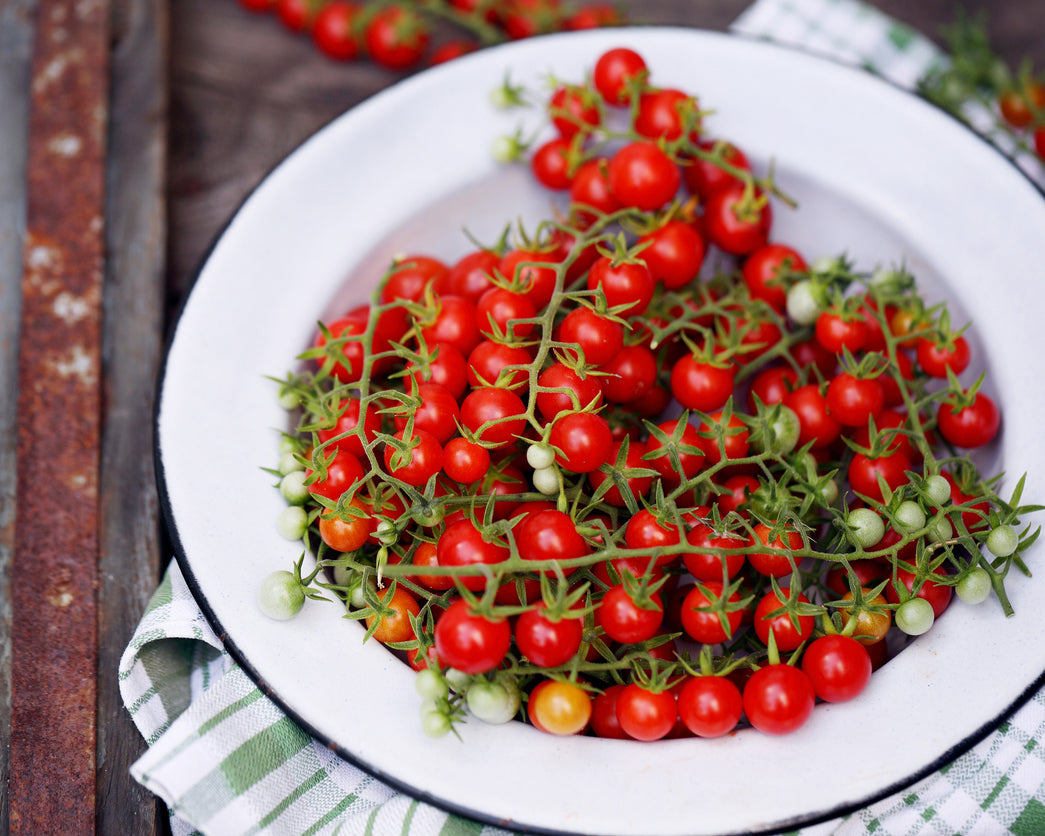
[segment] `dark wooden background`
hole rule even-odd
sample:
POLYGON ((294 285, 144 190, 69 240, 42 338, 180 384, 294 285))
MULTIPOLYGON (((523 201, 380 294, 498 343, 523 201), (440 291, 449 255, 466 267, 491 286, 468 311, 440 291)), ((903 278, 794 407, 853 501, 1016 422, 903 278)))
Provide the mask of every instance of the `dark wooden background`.
MULTIPOLYGON (((107 83, 108 153, 105 169, 104 228, 105 259, 102 310, 100 430, 97 439, 97 501, 85 517, 97 538, 97 595, 91 606, 97 621, 96 706, 92 719, 68 748, 95 774, 94 786, 83 789, 63 780, 63 770, 77 770, 58 754, 11 746, 11 705, 17 702, 19 646, 26 628, 14 608, 11 579, 24 576, 35 555, 18 553, 26 545, 15 524, 15 508, 32 506, 28 496, 18 497, 15 436, 20 421, 17 372, 20 304, 26 207, 31 200, 24 171, 31 158, 27 126, 33 108, 48 108, 48 101, 29 92, 38 16, 57 8, 72 9, 73 0, 0 0, 0 717, 0 833, 72 833, 143 834, 167 832, 165 811, 127 775, 143 744, 120 701, 115 678, 117 662, 168 559, 158 513, 151 456, 151 412, 155 380, 167 334, 205 253, 239 204, 274 165, 323 124, 402 76, 363 62, 341 64, 322 57, 305 38, 284 32, 274 17, 249 13, 233 0, 97 0, 107 15, 108 64, 94 67, 107 83), (65 797, 64 805, 45 800, 65 797)), ((950 2, 946 0, 873 0, 872 4, 936 39, 956 14, 985 12, 993 47, 1013 67, 1026 57, 1045 72, 1045 0, 950 2)), ((634 23, 661 23, 724 30, 750 0, 635 0, 617 3, 634 23)), ((50 739, 40 728, 37 749, 47 749, 50 739)), ((35 740, 22 721, 19 740, 35 740)))

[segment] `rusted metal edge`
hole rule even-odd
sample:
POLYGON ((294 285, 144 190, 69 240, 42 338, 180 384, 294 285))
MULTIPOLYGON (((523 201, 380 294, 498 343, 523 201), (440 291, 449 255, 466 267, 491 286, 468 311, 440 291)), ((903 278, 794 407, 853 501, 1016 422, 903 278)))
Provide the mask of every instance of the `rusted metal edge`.
POLYGON ((17 348, 19 327, 25 207, 25 162, 27 150, 28 95, 33 31, 31 10, 34 0, 0 1, 0 100, 3 104, 3 151, 0 155, 0 835, 8 833, 9 812, 7 791, 9 771, 11 612, 8 578, 14 555, 14 518, 16 489, 15 452, 17 385, 17 348))
POLYGON ((101 424, 101 345, 105 188, 105 143, 108 109, 109 0, 38 0, 30 95, 26 215, 19 356, 15 557, 11 568, 12 634, 12 692, 9 789, 11 834, 93 833, 95 816, 98 509, 98 482, 101 424))

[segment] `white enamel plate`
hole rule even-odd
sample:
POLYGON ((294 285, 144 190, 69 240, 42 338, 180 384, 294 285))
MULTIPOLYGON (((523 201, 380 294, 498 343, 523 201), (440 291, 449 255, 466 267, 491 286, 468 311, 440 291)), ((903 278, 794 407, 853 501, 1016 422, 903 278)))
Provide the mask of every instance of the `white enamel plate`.
MULTIPOLYGON (((364 300, 393 254, 407 251, 454 259, 470 247, 463 230, 491 242, 513 218, 547 218, 550 203, 523 167, 499 167, 489 153, 494 138, 515 132, 520 116, 491 108, 488 95, 509 72, 516 83, 539 89, 548 75, 579 82, 606 48, 627 44, 647 57, 655 84, 692 90, 710 110, 709 133, 737 141, 761 171, 774 159, 778 182, 801 203, 799 210, 776 212, 775 236, 811 257, 845 252, 863 268, 906 263, 931 297, 949 298, 954 322, 975 321, 974 350, 986 360, 991 388, 1006 419, 990 466, 1007 472, 1001 494, 1026 470, 1028 502, 1045 498, 1045 449, 1038 423, 1045 409, 1045 354, 1039 350, 1045 199, 1015 167, 974 134, 925 103, 865 73, 774 45, 699 31, 649 28, 558 35, 487 50, 416 76, 367 101, 316 134, 265 180, 231 221, 203 267, 176 329, 163 376, 157 420, 161 487, 181 565, 202 606, 235 657, 289 714, 356 764, 411 794, 457 812, 516 829, 572 833, 689 834, 771 831, 825 818, 865 805, 930 773, 978 741, 1040 685, 1045 667, 1045 572, 1009 583, 1016 615, 1006 619, 994 599, 975 608, 956 601, 935 627, 877 673, 863 696, 850 704, 819 707, 797 734, 776 738, 746 730, 716 741, 678 740, 648 744, 547 736, 521 723, 490 727, 473 720, 462 727, 462 738, 427 739, 421 732, 411 672, 330 604, 310 602, 292 622, 269 621, 255 607, 256 584, 272 570, 289 567, 301 550, 275 533, 282 502, 265 468, 276 463, 278 432, 287 422, 268 376, 282 376, 310 341, 317 320, 364 300)), ((1026 557, 1033 569, 1042 552, 1037 547, 1026 557)))

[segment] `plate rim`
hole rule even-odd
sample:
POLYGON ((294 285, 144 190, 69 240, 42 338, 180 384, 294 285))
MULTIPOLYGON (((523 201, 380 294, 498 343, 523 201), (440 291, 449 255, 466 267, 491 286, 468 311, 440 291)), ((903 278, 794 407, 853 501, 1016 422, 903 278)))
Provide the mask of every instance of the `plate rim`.
MULTIPOLYGON (((206 620, 229 655, 261 692, 310 736, 343 759, 401 793, 455 815, 459 815, 490 826, 504 827, 506 822, 489 813, 439 797, 369 763, 317 729, 273 690, 222 624, 197 579, 179 533, 166 480, 161 442, 160 423, 168 364, 186 308, 194 295, 199 279, 226 232, 265 183, 289 159, 299 154, 311 141, 363 105, 392 95, 439 68, 430 68, 403 78, 377 91, 324 122, 267 168, 240 200, 210 240, 193 272, 192 282, 172 317, 156 377, 152 413, 152 449, 159 505, 173 555, 188 588, 206 620)), ((678 25, 624 26, 615 29, 625 40, 632 31, 673 33, 742 41, 824 62, 828 66, 883 84, 907 98, 949 118, 952 123, 980 141, 1011 168, 1045 201, 1045 189, 1017 162, 1016 158, 955 114, 918 95, 914 91, 864 67, 823 52, 751 34, 678 25)), ((743 830, 753 834, 778 834, 800 826, 812 826, 857 812, 923 780, 966 753, 998 729, 1045 686, 1044 670, 1004 709, 919 770, 855 801, 845 802, 817 812, 743 830)), ((511 821, 512 832, 553 836, 573 836, 586 830, 549 828, 511 821)), ((517 45, 518 41, 486 48, 475 54, 460 57, 457 62, 482 60, 482 55, 517 45)), ((527 41, 585 37, 593 33, 576 32, 541 35, 527 41)))

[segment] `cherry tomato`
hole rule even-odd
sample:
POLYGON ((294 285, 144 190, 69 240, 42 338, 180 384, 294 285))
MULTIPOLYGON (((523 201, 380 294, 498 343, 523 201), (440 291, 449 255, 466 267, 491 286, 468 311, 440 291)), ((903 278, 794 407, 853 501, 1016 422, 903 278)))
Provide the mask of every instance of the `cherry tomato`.
POLYGON ((742 184, 735 183, 724 185, 710 194, 705 203, 703 221, 705 231, 709 240, 728 254, 743 255, 753 252, 766 244, 772 224, 772 209, 764 197, 757 196, 753 199, 742 184))
POLYGON ((444 282, 449 272, 447 265, 439 259, 422 255, 410 255, 396 260, 386 282, 381 289, 380 298, 384 305, 396 300, 404 300, 418 302, 423 301, 426 288, 438 289, 439 285, 444 282))
POLYGON ((376 622, 376 627, 371 635, 375 639, 383 644, 409 641, 417 638, 409 618, 419 616, 420 608, 418 600, 406 587, 397 584, 393 590, 391 586, 379 591, 377 596, 382 605, 382 610, 376 614, 365 619, 368 631, 376 622))
POLYGON ((787 290, 786 276, 790 273, 800 273, 808 270, 808 265, 799 253, 792 247, 775 243, 768 243, 750 253, 744 260, 742 267, 742 278, 752 298, 764 301, 778 313, 783 314, 785 310, 787 290))
POLYGON ((430 31, 424 18, 408 5, 389 5, 376 11, 369 17, 364 30, 364 39, 369 57, 377 64, 393 70, 404 70, 418 63, 426 50, 430 41, 430 31))
POLYGON ((721 676, 697 676, 686 679, 677 696, 677 708, 680 719, 689 731, 701 738, 716 738, 727 734, 735 728, 743 712, 743 701, 740 689, 730 680, 721 676))
POLYGON ((290 31, 297 33, 310 31, 313 25, 316 16, 324 4, 323 0, 276 0, 275 5, 276 14, 283 26, 290 31))
POLYGON ((647 469, 643 458, 646 453, 646 446, 641 440, 630 440, 623 468, 616 467, 622 446, 622 442, 616 442, 611 449, 608 461, 610 475, 601 470, 592 471, 588 477, 593 490, 597 490, 609 478, 615 483, 602 497, 602 501, 621 509, 627 504, 618 485, 617 478, 625 482, 633 497, 638 501, 648 493, 652 486, 652 475, 625 475, 624 471, 647 469))
POLYGON ((632 86, 643 80, 649 72, 645 61, 640 54, 630 49, 621 47, 608 50, 599 57, 593 69, 592 81, 599 93, 609 105, 624 105, 628 103, 632 86))
POLYGON ((653 297, 655 289, 655 282, 653 276, 645 262, 640 260, 624 261, 608 256, 601 256, 590 268, 587 284, 589 290, 601 290, 610 309, 620 308, 619 314, 626 317, 638 315, 645 311, 653 297))
POLYGON ((793 529, 786 529, 774 535, 774 528, 764 523, 758 523, 753 527, 754 537, 751 552, 748 556, 749 563, 759 574, 779 578, 790 575, 800 558, 796 558, 792 553, 801 549, 803 545, 801 534, 793 529))
POLYGON ((590 29, 618 26, 624 22, 621 12, 615 7, 608 3, 595 2, 586 4, 579 7, 563 21, 563 28, 568 31, 578 31, 590 29))
POLYGON ((664 608, 662 600, 656 592, 649 595, 649 608, 639 605, 623 585, 610 587, 603 595, 595 611, 596 622, 611 640, 625 644, 634 644, 652 639, 659 632, 664 616, 664 608))
POLYGON ((926 338, 918 340, 916 354, 918 363, 925 373, 936 378, 946 379, 948 369, 956 375, 961 374, 969 365, 971 358, 971 352, 966 339, 959 335, 948 340, 938 341, 926 338))
POLYGON ((583 638, 583 617, 569 616, 553 620, 546 615, 546 607, 541 601, 532 608, 522 613, 517 619, 515 629, 515 640, 520 653, 533 664, 545 668, 553 668, 564 664, 574 657, 579 649, 583 638))
POLYGON ((746 507, 750 504, 755 492, 761 488, 762 483, 756 476, 741 473, 732 475, 723 480, 721 486, 726 492, 716 494, 715 503, 723 517, 732 511, 738 511, 746 507))
POLYGON ((506 253, 501 259, 497 269, 503 277, 513 282, 519 292, 529 299, 535 311, 543 309, 550 301, 554 293, 558 274, 558 269, 551 253, 544 252, 533 249, 514 249, 506 253))
POLYGON ((751 381, 748 391, 748 402, 750 411, 755 413, 758 401, 765 405, 770 405, 782 403, 787 395, 798 386, 798 375, 796 371, 788 366, 770 366, 759 371, 751 381))
POLYGON ((866 346, 869 334, 867 323, 861 316, 847 316, 831 311, 823 311, 818 317, 815 324, 815 335, 817 340, 826 350, 835 354, 842 354, 845 349, 854 355, 866 346))
POLYGON ((986 445, 994 439, 999 431, 1001 419, 1000 411, 992 399, 984 393, 978 391, 970 404, 957 407, 946 401, 940 405, 937 414, 938 429, 943 438, 955 446, 963 448, 976 448, 986 445))
POLYGON ((911 469, 911 461, 905 453, 898 451, 873 458, 863 453, 856 453, 851 460, 847 474, 850 485, 855 491, 878 502, 884 501, 883 493, 878 480, 880 475, 891 490, 895 490, 908 482, 907 471, 911 469))
POLYGON ((485 673, 497 667, 506 656, 511 644, 511 628, 507 620, 499 618, 490 618, 474 612, 466 600, 458 598, 438 618, 435 625, 435 649, 441 663, 467 674, 485 673))
POLYGON ((806 384, 785 395, 782 402, 798 416, 800 429, 797 445, 801 447, 811 443, 814 448, 826 448, 835 442, 841 434, 841 425, 830 412, 827 400, 817 384, 806 384))
POLYGON ((1022 129, 1029 127, 1045 110, 1045 84, 1035 81, 1031 81, 1021 86, 1015 86, 1005 91, 999 96, 998 103, 1001 115, 1013 128, 1022 129))
POLYGON ((649 139, 663 138, 670 141, 680 138, 688 125, 691 129, 691 137, 696 140, 696 125, 699 120, 699 106, 694 98, 681 90, 670 88, 644 90, 640 95, 638 108, 634 121, 633 127, 636 133, 649 139))
POLYGON ((637 239, 636 247, 642 247, 639 257, 647 264, 654 279, 670 290, 684 287, 696 279, 704 260, 706 248, 705 243, 699 232, 687 223, 677 220, 671 220, 637 239))
MULTIPOLYGON (((589 550, 587 544, 578 531, 575 523, 569 514, 554 508, 539 508, 529 510, 521 514, 522 520, 512 529, 519 555, 522 559, 539 563, 547 564, 557 561, 569 561, 586 555, 589 550)), ((569 575, 575 568, 563 567, 564 572, 569 575)))
POLYGON ((553 92, 549 100, 548 107, 552 124, 563 139, 569 140, 579 133, 589 133, 601 124, 602 116, 597 97, 588 87, 577 85, 560 85, 553 92))
POLYGON ((366 457, 364 444, 373 442, 381 427, 381 420, 376 406, 372 403, 366 408, 362 423, 361 436, 359 432, 362 404, 358 398, 349 397, 341 401, 336 410, 338 417, 332 426, 317 429, 317 436, 321 444, 328 446, 324 448, 328 454, 331 446, 346 450, 359 458, 366 457))
POLYGON ((450 344, 457 348, 466 358, 482 339, 476 316, 476 304, 467 298, 447 295, 438 297, 437 309, 432 317, 421 324, 420 333, 428 347, 437 343, 450 344))
POLYGON ((677 709, 675 697, 670 691, 656 691, 643 687, 636 683, 630 683, 619 693, 616 703, 616 715, 621 728, 629 737, 643 741, 654 741, 665 737, 674 727, 677 716, 677 709))
POLYGON ((477 50, 478 46, 474 41, 466 39, 455 39, 442 44, 433 50, 428 59, 428 65, 433 66, 449 62, 464 55, 469 54, 477 50))
POLYGON ((602 374, 598 378, 604 398, 611 403, 628 404, 644 397, 653 390, 656 382, 658 369, 656 357, 650 349, 641 344, 624 346, 609 362, 600 366, 597 370, 602 374))
POLYGON ((626 685, 622 684, 614 684, 607 688, 593 699, 592 704, 591 727, 593 733, 598 737, 606 739, 630 739, 626 732, 622 729, 616 714, 616 702, 626 685))
POLYGON ((679 484, 682 480, 694 478, 701 470, 704 460, 703 445, 705 441, 693 425, 675 419, 657 424, 657 433, 651 433, 647 443, 647 455, 644 459, 645 465, 657 471, 661 478, 672 484, 679 484), (679 471, 672 461, 677 456, 679 471), (679 430, 680 422, 682 426, 681 434, 679 430))
MULTIPOLYGON (((884 639, 892 623, 891 611, 887 608, 888 602, 880 593, 859 606, 851 605, 838 608, 844 626, 855 618, 855 626, 851 635, 866 648, 884 639)), ((854 594, 850 591, 841 596, 844 603, 854 601, 854 594)), ((869 590, 862 587, 861 596, 868 596, 869 590)))
MULTIPOLYGON (((412 557, 412 565, 423 569, 439 566, 437 545, 422 541, 417 545, 412 557)), ((415 574, 410 577, 421 585, 433 591, 443 591, 453 588, 455 584, 453 576, 438 574, 415 574)))
POLYGON ((317 12, 312 28, 312 38, 317 47, 324 55, 339 61, 350 61, 359 56, 360 44, 355 32, 355 28, 363 10, 362 4, 348 0, 331 0, 317 12))
POLYGON ((474 388, 490 387, 521 391, 527 389, 529 384, 528 368, 532 365, 533 357, 526 348, 489 340, 482 340, 468 356, 467 363, 467 383, 474 388))
POLYGON ((723 582, 736 576, 747 560, 743 552, 732 554, 721 554, 703 549, 735 549, 745 546, 745 541, 737 536, 718 535, 715 531, 704 523, 698 522, 687 534, 688 543, 701 551, 683 552, 682 559, 687 571, 697 580, 703 582, 723 582))
POLYGON ((817 697, 828 702, 844 702, 855 698, 866 688, 872 673, 871 659, 865 646, 851 637, 834 634, 815 639, 804 651, 801 664, 803 670, 809 677, 817 697))
POLYGON ((492 276, 501 266, 501 256, 493 250, 481 249, 467 253, 451 266, 437 289, 448 295, 462 296, 476 301, 488 290, 493 287, 492 276))
POLYGON ((610 188, 614 197, 622 206, 633 207, 646 211, 654 211, 673 199, 681 184, 681 174, 678 166, 667 153, 657 145, 649 142, 637 141, 628 144, 617 151, 609 161, 608 172, 610 188))
POLYGON ((387 473, 411 486, 421 486, 426 484, 430 478, 441 470, 443 462, 443 451, 438 438, 431 433, 415 426, 413 432, 408 435, 405 431, 398 432, 392 437, 405 443, 409 449, 402 451, 390 444, 386 445, 384 452, 384 462, 387 473))
POLYGON ((361 512, 361 516, 349 515, 347 519, 343 519, 335 513, 321 515, 318 526, 321 538, 326 545, 338 552, 352 552, 362 547, 367 541, 374 527, 374 522, 362 500, 354 496, 349 505, 361 512))
POLYGON ((866 427, 870 418, 878 416, 884 406, 884 393, 881 385, 877 378, 869 377, 858 377, 846 372, 841 372, 829 383, 826 394, 828 408, 832 416, 841 424, 848 427, 866 427))
POLYGON ((573 683, 554 680, 542 680, 530 693, 527 706, 527 713, 534 726, 547 733, 558 735, 572 735, 581 733, 587 727, 592 715, 592 700, 584 689, 573 683))
POLYGON ((736 366, 715 361, 706 361, 690 353, 680 358, 673 367, 671 373, 671 390, 675 398, 687 409, 703 412, 712 412, 721 408, 733 393, 735 386, 736 366))
MULTIPOLYGON (((771 615, 775 611, 785 606, 786 601, 782 599, 771 589, 759 602, 754 611, 754 628, 760 640, 768 645, 770 632, 772 633, 777 649, 783 652, 789 652, 796 649, 812 636, 815 626, 815 618, 811 615, 794 615, 787 612, 771 615)), ((796 599, 799 604, 810 604, 809 599, 800 593, 796 599)))
POLYGON ((563 342, 576 344, 583 350, 585 363, 592 366, 599 366, 612 360, 622 349, 624 332, 623 327, 620 323, 602 316, 585 307, 579 307, 567 314, 559 328, 558 339, 563 342))
POLYGON ((723 460, 723 452, 726 460, 738 459, 746 456, 750 449, 749 432, 745 424, 736 414, 731 414, 727 422, 721 410, 708 415, 708 421, 702 421, 698 429, 698 446, 704 453, 704 461, 708 464, 716 464, 723 460))
POLYGON ((609 171, 609 164, 606 158, 599 157, 586 161, 577 168, 570 189, 570 202, 574 205, 577 222, 582 225, 590 224, 603 215, 611 214, 621 208, 610 186, 609 171))
POLYGON ((658 519, 655 513, 647 508, 641 508, 625 525, 625 543, 628 549, 643 551, 655 549, 666 549, 667 551, 655 558, 656 564, 663 567, 675 562, 679 556, 678 548, 681 544, 681 534, 675 526, 669 523, 666 525, 658 519))
POLYGON ((407 361, 406 370, 411 380, 418 384, 428 382, 439 384, 448 390, 456 398, 460 398, 467 387, 467 366, 465 357, 456 346, 446 343, 437 343, 427 345, 432 358, 427 362, 407 361))
POLYGON ((716 581, 708 581, 688 592, 683 602, 680 615, 683 629, 692 639, 707 644, 720 644, 735 635, 741 624, 743 614, 740 608, 729 609, 727 605, 739 603, 740 597, 735 591, 726 596, 727 611, 723 614, 711 608, 717 608, 724 595, 723 583, 716 581))
POLYGON ((784 664, 770 664, 754 672, 746 684, 743 693, 744 712, 752 726, 767 734, 780 735, 792 733, 802 726, 811 716, 815 703, 814 689, 809 678, 801 669, 784 664))
POLYGON ((569 367, 555 362, 542 372, 538 380, 539 391, 536 397, 537 410, 546 421, 553 421, 562 413, 599 405, 602 401, 602 389, 596 376, 583 376, 569 367))
POLYGON ((571 156, 571 141, 560 137, 556 137, 538 146, 531 157, 531 169, 537 181, 547 188, 558 191, 569 189, 573 179, 571 156))
MULTIPOLYGON (((441 445, 456 434, 459 409, 456 399, 446 387, 433 383, 419 384, 411 393, 422 401, 412 415, 414 429, 427 431, 433 435, 441 445)), ((405 430, 409 422, 408 415, 398 414, 393 418, 397 431, 401 432, 405 430)))
MULTIPOLYGON (((326 465, 325 474, 308 485, 308 489, 312 494, 322 496, 334 502, 338 500, 343 493, 362 480, 365 474, 363 467, 358 458, 346 450, 339 449, 330 463, 326 465)), ((311 478, 314 472, 323 473, 323 469, 318 467, 314 470, 310 468, 306 470, 307 478, 311 478)), ((317 456, 323 455, 317 452, 317 456)))
POLYGON ((513 292, 504 288, 494 287, 484 293, 476 307, 477 324, 482 335, 489 337, 522 339, 531 334, 536 326, 534 322, 524 322, 535 317, 537 312, 531 299, 522 293, 513 292))
POLYGON ((557 463, 571 473, 588 473, 595 470, 608 461, 611 453, 613 442, 611 430, 605 419, 594 413, 581 412, 568 414, 556 419, 549 434, 549 443, 559 451, 556 455, 557 463))
POLYGON ((477 436, 480 441, 495 447, 501 447, 512 443, 523 434, 526 426, 526 407, 521 398, 511 390, 496 388, 482 388, 474 390, 467 395, 461 404, 460 417, 462 425, 477 436))
POLYGON ((514 41, 557 30, 561 26, 562 15, 559 0, 503 0, 498 11, 498 19, 506 34, 514 41))
POLYGON ((449 440, 444 448, 443 471, 451 478, 463 484, 470 484, 480 479, 489 470, 491 458, 489 453, 483 446, 460 437, 449 440))
MULTIPOLYGON (((511 553, 508 546, 487 538, 471 520, 463 519, 449 525, 440 537, 437 544, 438 565, 444 567, 492 565, 508 560, 511 553)), ((476 591, 486 589, 486 577, 480 574, 462 576, 457 579, 465 588, 476 591)))

